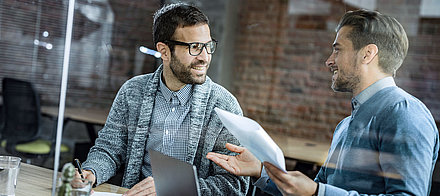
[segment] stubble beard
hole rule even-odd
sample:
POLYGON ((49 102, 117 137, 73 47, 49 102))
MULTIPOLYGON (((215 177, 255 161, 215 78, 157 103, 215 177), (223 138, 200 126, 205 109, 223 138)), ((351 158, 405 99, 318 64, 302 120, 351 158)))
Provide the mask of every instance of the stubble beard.
POLYGON ((352 92, 357 88, 360 83, 359 68, 356 62, 357 58, 352 62, 353 68, 354 69, 350 71, 346 73, 345 74, 344 70, 338 69, 338 75, 336 79, 337 80, 332 81, 332 87, 333 91, 338 92, 352 92))
MULTIPOLYGON (((198 75, 195 77, 192 76, 191 69, 192 66, 202 64, 206 64, 206 62, 201 60, 192 63, 188 66, 184 65, 174 54, 171 54, 170 68, 172 72, 176 77, 177 79, 183 83, 188 84, 203 84, 206 80, 206 74, 202 74, 198 75)), ((208 69, 209 68, 209 64, 208 63, 207 68, 208 69)))
POLYGON ((345 76, 341 77, 342 73, 337 73, 339 74, 337 79, 332 83, 332 89, 336 92, 353 92, 357 87, 360 81, 360 79, 358 75, 348 76, 349 77, 345 76))

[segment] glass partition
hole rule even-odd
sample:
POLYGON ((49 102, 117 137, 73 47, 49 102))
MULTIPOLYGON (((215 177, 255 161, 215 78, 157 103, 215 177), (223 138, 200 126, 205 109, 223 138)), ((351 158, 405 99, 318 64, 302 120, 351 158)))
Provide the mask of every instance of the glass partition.
POLYGON ((30 163, 51 165, 53 159, 50 155, 54 151, 46 152, 46 142, 53 142, 56 121, 41 114, 41 108, 47 105, 55 106, 59 103, 61 75, 63 60, 67 6, 66 2, 60 1, 23 1, 9 0, 0 2, 0 77, 2 85, 2 105, 1 132, 3 152, 23 156, 23 161, 30 163), (16 151, 16 144, 23 147, 25 152, 16 151), (29 142, 43 149, 32 149, 32 145, 26 146, 29 142))
MULTIPOLYGON (((422 100, 431 111, 435 119, 440 119, 440 85, 439 81, 440 45, 440 6, 438 1, 423 0, 419 1, 405 1, 357 0, 268 0, 229 0, 221 1, 199 0, 184 1, 197 5, 209 17, 212 36, 219 42, 208 73, 213 80, 228 89, 238 99, 245 115, 259 122, 269 133, 310 140, 326 145, 330 143, 336 124, 351 113, 350 95, 331 91, 331 76, 324 64, 331 51, 331 46, 336 34, 334 30, 341 16, 348 10, 363 9, 372 9, 394 17, 401 22, 408 35, 410 45, 407 57, 396 75, 396 84, 422 100)), ((124 82, 137 75, 154 72, 162 61, 147 49, 156 50, 152 38, 153 13, 164 4, 178 2, 173 0, 77 0, 74 7, 73 30, 71 43, 62 140, 61 166, 75 158, 85 160, 89 148, 93 145, 99 131, 104 125, 115 95, 124 82)), ((5 100, 6 90, 0 89, 0 103, 2 110, 0 114, 1 140, 0 154, 12 154, 15 147, 8 144, 8 138, 14 138, 9 143, 25 143, 41 139, 54 142, 59 107, 68 9, 68 0, 1 0, 0 5, 0 84, 5 87, 5 77, 22 81, 13 88, 28 98, 13 98, 9 101, 5 100), (12 125, 36 129, 20 141, 17 134, 12 137, 12 125), (8 123, 10 117, 18 113, 20 107, 25 113, 8 123)), ((26 162, 53 169, 53 153, 48 156, 33 156, 22 159, 26 162)), ((315 166, 310 175, 317 171, 315 166)))

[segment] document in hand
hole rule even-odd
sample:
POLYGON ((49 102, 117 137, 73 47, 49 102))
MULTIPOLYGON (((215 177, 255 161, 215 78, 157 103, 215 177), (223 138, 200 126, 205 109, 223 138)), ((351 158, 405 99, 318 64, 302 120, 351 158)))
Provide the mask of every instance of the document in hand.
POLYGON ((282 151, 272 139, 260 125, 255 121, 249 118, 237 115, 227 111, 217 108, 213 109, 215 110, 225 127, 239 140, 241 144, 249 150, 262 162, 266 161, 274 165, 286 173, 284 156, 282 151))

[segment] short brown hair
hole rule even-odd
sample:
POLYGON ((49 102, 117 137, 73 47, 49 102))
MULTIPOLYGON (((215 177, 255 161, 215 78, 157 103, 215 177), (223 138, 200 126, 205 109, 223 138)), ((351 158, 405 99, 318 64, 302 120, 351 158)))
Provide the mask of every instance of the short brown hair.
POLYGON ((348 11, 341 19, 336 29, 336 33, 344 26, 348 26, 352 27, 352 30, 347 37, 352 41, 354 50, 358 50, 369 44, 375 44, 378 48, 379 66, 383 72, 394 75, 398 68, 402 65, 403 61, 407 54, 409 44, 408 43, 408 39, 405 31, 401 24, 394 18, 390 16, 383 15, 376 11, 362 10, 358 10, 354 11, 348 11))
MULTIPOLYGON (((173 4, 166 5, 155 12, 153 20, 153 40, 155 45, 159 42, 165 42, 172 39, 176 29, 180 27, 192 26, 200 24, 209 24, 208 18, 201 10, 194 6, 183 3, 177 3, 173 4)), ((169 45, 171 52, 175 51, 174 50, 174 45, 169 45)))

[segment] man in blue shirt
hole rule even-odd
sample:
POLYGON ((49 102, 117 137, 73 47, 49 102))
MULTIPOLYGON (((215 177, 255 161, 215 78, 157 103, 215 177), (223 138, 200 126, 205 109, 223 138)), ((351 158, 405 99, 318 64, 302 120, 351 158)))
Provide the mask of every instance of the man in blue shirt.
POLYGON ((404 30, 397 20, 374 11, 359 10, 348 12, 343 16, 336 29, 337 34, 333 46, 333 52, 327 60, 325 65, 333 72, 332 81, 332 89, 336 91, 353 93, 352 104, 352 114, 340 122, 336 127, 327 159, 314 180, 297 171, 285 173, 269 163, 264 163, 264 167, 247 149, 230 144, 225 145, 230 150, 240 154, 236 156, 229 156, 211 152, 207 157, 230 172, 239 175, 246 175, 258 178, 254 184, 263 190, 275 195, 379 195, 428 195, 434 166, 437 159, 439 146, 438 142, 439 138, 438 131, 431 113, 421 101, 396 86, 393 77, 405 58, 408 48, 408 40, 404 30))

